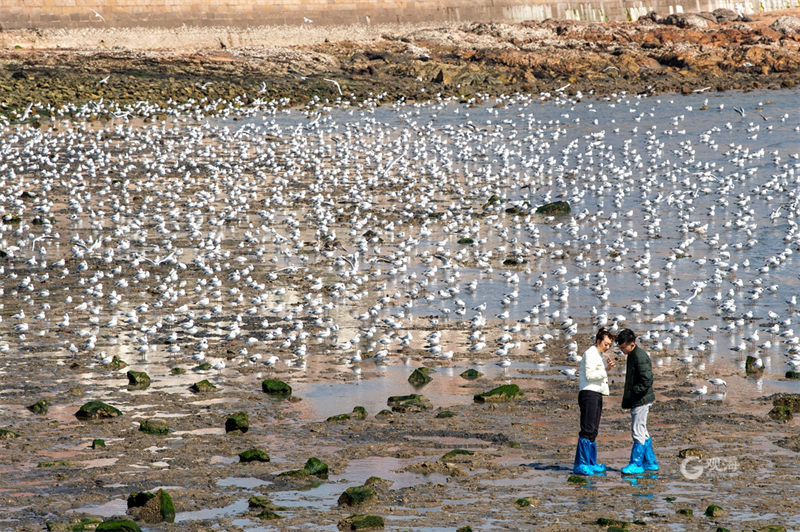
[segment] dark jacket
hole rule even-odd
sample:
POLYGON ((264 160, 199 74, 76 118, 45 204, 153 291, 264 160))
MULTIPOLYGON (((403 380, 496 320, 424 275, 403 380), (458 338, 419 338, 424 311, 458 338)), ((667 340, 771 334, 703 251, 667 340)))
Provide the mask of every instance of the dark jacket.
POLYGON ((649 356, 642 348, 637 345, 631 353, 627 355, 626 374, 622 404, 622 409, 630 409, 648 404, 654 402, 655 398, 653 388, 653 377, 651 361, 649 356))

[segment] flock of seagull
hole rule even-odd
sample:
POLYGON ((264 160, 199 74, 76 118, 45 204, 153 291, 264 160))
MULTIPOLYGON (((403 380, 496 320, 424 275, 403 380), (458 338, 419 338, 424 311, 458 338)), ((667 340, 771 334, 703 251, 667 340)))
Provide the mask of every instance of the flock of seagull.
MULTIPOLYGON (((440 360, 476 363, 486 356, 505 369, 516 362, 534 361, 570 376, 596 327, 633 328, 659 365, 675 359, 695 371, 721 355, 784 359, 787 370, 800 368, 800 326, 794 324, 798 291, 792 264, 800 244, 800 155, 790 152, 800 139, 789 113, 757 122, 696 95, 689 104, 621 93, 606 97, 560 93, 501 97, 490 102, 436 97, 426 103, 386 102, 381 94, 360 103, 343 96, 334 102, 314 100, 302 109, 289 109, 287 101, 192 101, 161 108, 143 101, 125 108, 103 100, 58 109, 39 103, 28 105, 24 118, 43 120, 41 129, 6 122, 0 135, 0 200, 3 297, 0 350, 8 358, 48 346, 55 354, 109 365, 116 355, 152 362, 163 357, 171 364, 201 364, 221 372, 234 364, 305 370, 309 354, 333 357, 357 371, 369 360, 383 364, 415 350, 440 360), (567 201, 573 210, 567 215, 536 214, 536 207, 556 201, 567 201), (98 114, 114 118, 101 126, 85 119, 98 114)), ((741 107, 755 106, 756 95, 739 95, 741 107)), ((717 389, 727 385, 720 377, 707 381, 717 389)))

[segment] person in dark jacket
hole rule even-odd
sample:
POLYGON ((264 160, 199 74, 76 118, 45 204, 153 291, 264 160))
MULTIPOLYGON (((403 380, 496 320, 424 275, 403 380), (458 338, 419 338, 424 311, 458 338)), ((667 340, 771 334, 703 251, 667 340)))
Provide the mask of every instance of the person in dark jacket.
POLYGON ((625 329, 617 335, 616 341, 622 353, 627 356, 626 367, 626 376, 622 401, 622 409, 631 409, 633 447, 631 452, 630 463, 622 469, 622 474, 639 474, 645 471, 657 471, 659 468, 647 427, 647 417, 651 406, 655 399, 653 388, 653 375, 651 361, 647 352, 635 344, 636 336, 630 329, 625 329))

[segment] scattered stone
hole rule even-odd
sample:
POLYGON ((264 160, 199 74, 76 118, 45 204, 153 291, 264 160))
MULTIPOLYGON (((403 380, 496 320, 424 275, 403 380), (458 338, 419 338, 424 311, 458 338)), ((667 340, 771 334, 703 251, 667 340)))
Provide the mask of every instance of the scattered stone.
POLYGON ((715 518, 721 516, 725 514, 725 510, 719 506, 713 504, 708 506, 704 513, 705 516, 715 518))
POLYGON ((187 372, 185 368, 177 367, 173 367, 170 372, 172 376, 179 375, 183 375, 187 372))
POLYGON ((289 385, 282 381, 275 379, 265 379, 262 383, 262 388, 263 392, 271 395, 284 396, 288 396, 292 394, 292 389, 289 385))
POLYGON ((568 214, 571 212, 571 208, 568 202, 564 201, 556 201, 539 207, 536 209, 536 213, 545 215, 568 214))
POLYGON ((792 409, 788 407, 784 406, 776 406, 767 414, 770 418, 776 421, 783 422, 788 422, 793 418, 792 409))
POLYGON ((33 413, 42 415, 47 414, 48 410, 48 401, 43 399, 27 407, 33 413))
POLYGON ((484 375, 480 372, 476 370, 471 368, 461 373, 460 375, 463 379, 468 380, 475 380, 483 376, 484 375))
POLYGON ((432 377, 425 370, 429 368, 416 368, 409 377, 408 380, 409 383, 416 387, 420 387, 432 381, 432 377))
POLYGON ((781 406, 789 408, 793 413, 800 413, 800 395, 796 394, 786 394, 788 395, 783 395, 773 400, 773 406, 777 407, 781 406))
POLYGON ((789 449, 795 452, 800 452, 800 434, 797 434, 788 438, 779 440, 775 442, 778 446, 789 449))
POLYGON ((577 475, 570 475, 567 480, 567 482, 582 485, 586 484, 589 482, 585 477, 577 475))
POLYGON ((169 428, 167 423, 165 420, 153 418, 143 419, 145 420, 140 421, 140 431, 149 434, 156 434, 161 435, 169 433, 169 428))
POLYGON ((231 415, 227 419, 225 425, 226 434, 227 433, 235 431, 239 431, 242 433, 246 433, 249 429, 249 418, 247 412, 242 411, 231 415))
POLYGON ((102 522, 94 529, 98 532, 142 532, 137 523, 131 520, 113 519, 111 520, 102 522))
POLYGON ((69 522, 46 522, 47 531, 56 532, 89 531, 96 530, 99 524, 103 522, 103 519, 99 517, 83 517, 70 519, 69 522))
POLYGON ((208 393, 216 391, 217 387, 206 379, 195 383, 190 387, 190 391, 194 393, 208 393))
POLYGON ((248 500, 248 504, 250 508, 264 509, 272 511, 284 511, 288 508, 278 506, 273 503, 268 499, 264 497, 257 496, 253 496, 248 500))
POLYGON ((452 458, 458 456, 473 456, 475 453, 472 451, 461 449, 455 449, 448 452, 442 456, 440 460, 444 460, 448 458, 452 458))
POLYGON ((423 396, 418 394, 412 394, 404 396, 392 396, 388 398, 388 406, 392 407, 392 411, 402 413, 411 412, 415 412, 431 410, 433 406, 429 400, 423 396))
POLYGON ((94 449, 105 448, 106 446, 104 439, 94 439, 91 446, 94 449))
POLYGON ((126 373, 129 381, 129 386, 138 388, 139 389, 144 389, 150 386, 151 380, 149 376, 146 372, 139 372, 130 370, 126 373))
POLYGON ((522 508, 535 507, 539 505, 541 501, 537 497, 527 496, 529 497, 524 497, 517 499, 515 503, 518 507, 522 508))
POLYGON ((175 510, 171 495, 162 489, 154 493, 148 492, 132 492, 127 499, 127 506, 130 513, 148 523, 153 523, 164 522, 173 523, 175 518, 175 510))
POLYGON ((365 420, 368 415, 367 410, 362 406, 355 406, 351 414, 352 419, 359 420, 365 420))
POLYGON ((691 509, 683 508, 677 510, 676 513, 677 514, 689 517, 693 517, 693 510, 691 509))
POLYGON ((678 451, 678 457, 684 459, 688 457, 695 457, 699 459, 703 459, 703 453, 699 450, 695 448, 689 448, 678 451))
POLYGON ((0 440, 4 440, 16 438, 20 437, 20 434, 17 433, 13 431, 6 429, 0 429, 0 440))
POLYGON ((365 485, 363 486, 351 487, 345 490, 338 499, 337 504, 341 506, 344 505, 353 507, 354 506, 359 506, 373 502, 377 499, 377 494, 374 488, 365 485))
POLYGON ((350 414, 344 413, 328 417, 325 422, 338 422, 347 421, 351 419, 351 418, 350 414))
POLYGON ((524 396, 517 385, 513 384, 508 385, 503 385, 486 392, 474 396, 474 401, 478 403, 499 402, 511 401, 518 398, 524 398, 524 396))
POLYGON ((607 527, 615 527, 619 529, 625 529, 631 523, 615 519, 601 517, 597 519, 596 524, 600 526, 607 527))
POLYGON ((254 448, 240 453, 238 455, 241 463, 247 463, 255 461, 260 462, 269 462, 270 458, 267 453, 263 450, 254 448))
POLYGON ((439 419, 450 418, 455 417, 455 413, 449 410, 444 410, 439 412, 438 412, 436 416, 435 417, 439 419))
POLYGON ((84 419, 101 419, 117 417, 122 415, 122 412, 116 408, 101 401, 92 401, 83 405, 75 415, 76 417, 84 419))
POLYGON ((338 528, 342 530, 361 531, 384 529, 384 519, 379 516, 360 514, 362 515, 352 515, 341 520, 338 524, 338 528))

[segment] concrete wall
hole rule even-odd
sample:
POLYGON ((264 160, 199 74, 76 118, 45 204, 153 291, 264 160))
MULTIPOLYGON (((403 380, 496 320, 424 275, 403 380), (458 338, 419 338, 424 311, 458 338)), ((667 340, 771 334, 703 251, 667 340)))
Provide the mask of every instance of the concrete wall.
POLYGON ((663 13, 710 11, 719 7, 735 8, 738 3, 749 13, 800 7, 800 0, 663 0, 569 1, 547 0, 235 0, 0 0, 0 29, 48 28, 224 26, 247 27, 279 24, 300 25, 308 18, 314 24, 331 24, 497 20, 516 21, 552 18, 596 21, 615 20, 634 20, 652 10, 663 13))

